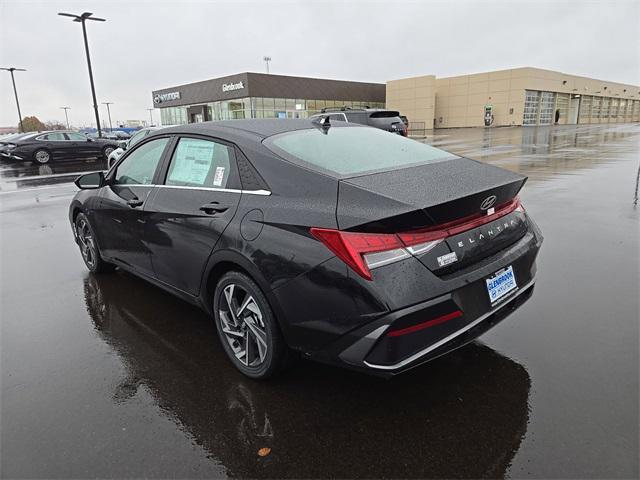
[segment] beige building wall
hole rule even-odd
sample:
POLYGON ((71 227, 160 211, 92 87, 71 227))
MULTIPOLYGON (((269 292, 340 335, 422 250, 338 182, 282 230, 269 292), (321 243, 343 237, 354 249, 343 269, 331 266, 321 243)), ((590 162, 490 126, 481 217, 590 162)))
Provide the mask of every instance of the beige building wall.
POLYGON ((429 129, 433 129, 433 124, 435 104, 435 89, 436 79, 434 75, 422 76, 388 81, 386 85, 386 108, 400 111, 402 115, 406 115, 409 119, 413 128, 419 128, 419 124, 424 122, 424 128, 429 129))
MULTIPOLYGON (((522 125, 525 106, 525 90, 529 90, 556 93, 553 111, 560 110, 560 124, 575 123, 571 105, 581 103, 577 123, 629 122, 640 121, 640 87, 588 78, 535 68, 526 67, 492 72, 441 78, 431 76, 417 77, 387 82, 387 107, 398 110, 412 120, 424 121, 428 129, 430 123, 437 128, 466 127, 484 126, 484 106, 489 104, 493 107, 494 121, 493 126, 522 125), (420 81, 420 95, 431 95, 431 90, 435 93, 433 117, 429 120, 429 109, 412 106, 412 99, 417 98, 417 86, 420 81), (600 109, 609 111, 609 116, 601 118, 597 113, 600 109), (427 84, 432 87, 424 89, 427 84)), ((418 102, 422 106, 427 102, 418 102)))

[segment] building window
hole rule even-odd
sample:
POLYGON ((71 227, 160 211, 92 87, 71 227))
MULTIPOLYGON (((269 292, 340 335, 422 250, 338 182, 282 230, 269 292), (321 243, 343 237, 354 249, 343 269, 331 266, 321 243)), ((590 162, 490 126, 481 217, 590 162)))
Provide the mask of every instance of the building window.
POLYGON ((555 93, 551 92, 541 92, 540 101, 540 106, 539 125, 550 125, 553 123, 554 117, 555 93))
POLYGON ((538 119, 539 107, 540 91, 525 90, 525 99, 523 119, 523 125, 536 125, 538 119))

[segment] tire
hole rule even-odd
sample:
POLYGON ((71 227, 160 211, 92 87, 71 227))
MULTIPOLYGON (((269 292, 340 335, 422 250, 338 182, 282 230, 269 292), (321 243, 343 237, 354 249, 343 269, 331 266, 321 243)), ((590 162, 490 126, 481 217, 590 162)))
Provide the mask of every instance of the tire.
POLYGON ((109 155, 115 150, 115 148, 111 146, 108 146, 103 149, 102 153, 105 160, 108 160, 109 155))
POLYGON ((46 149, 38 149, 33 153, 33 158, 37 163, 44 164, 48 163, 51 159, 51 153, 46 149))
POLYGON ((88 269, 93 273, 101 273, 113 271, 116 267, 112 264, 104 261, 101 256, 98 245, 95 241, 95 235, 87 217, 84 213, 79 213, 75 220, 75 227, 77 235, 78 244, 84 262, 88 269))
POLYGON ((273 377, 285 369, 291 362, 293 355, 285 342, 273 313, 264 295, 256 283, 243 273, 232 271, 225 274, 219 281, 215 289, 213 305, 214 316, 219 337, 227 356, 238 370, 252 379, 263 380, 273 377))

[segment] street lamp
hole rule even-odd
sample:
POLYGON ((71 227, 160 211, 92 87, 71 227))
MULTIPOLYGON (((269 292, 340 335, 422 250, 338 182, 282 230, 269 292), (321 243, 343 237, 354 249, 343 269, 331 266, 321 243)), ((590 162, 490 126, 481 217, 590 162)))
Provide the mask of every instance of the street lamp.
POLYGON ((99 21, 103 22, 107 20, 96 17, 92 17, 92 13, 88 12, 85 12, 80 15, 78 15, 67 13, 57 13, 61 16, 72 17, 74 22, 78 22, 82 24, 83 35, 88 67, 94 109, 98 134, 100 138, 102 135, 97 102, 96 97, 89 51, 86 29, 85 22, 87 20, 99 21))
POLYGON ((67 111, 72 107, 64 106, 59 108, 64 109, 65 113, 66 122, 67 126, 67 129, 70 129, 70 126, 68 118, 68 114, 67 111))
POLYGON ((16 102, 19 119, 19 130, 24 133, 24 131, 18 98, 17 90, 16 88, 14 76, 14 71, 27 71, 24 69, 13 67, 7 68, 0 68, 0 70, 10 71, 16 102))
POLYGON ((269 62, 272 60, 270 56, 264 56, 263 59, 265 61, 266 65, 266 72, 268 75, 269 71, 269 62))
POLYGON ((153 126, 153 114, 154 108, 148 108, 147 111, 149 111, 150 117, 150 126, 153 126))
POLYGON ((112 103, 114 102, 102 102, 102 104, 106 105, 107 108, 109 121, 110 131, 113 131, 112 124, 111 120, 109 104, 110 105, 114 104, 112 103))

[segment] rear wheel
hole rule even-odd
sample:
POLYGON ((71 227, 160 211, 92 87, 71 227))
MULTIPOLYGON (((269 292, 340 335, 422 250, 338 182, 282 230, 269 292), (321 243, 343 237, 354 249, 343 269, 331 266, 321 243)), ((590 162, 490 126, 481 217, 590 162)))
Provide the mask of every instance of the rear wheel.
POLYGON ((49 151, 45 149, 39 149, 34 152, 33 156, 34 160, 41 164, 45 164, 49 162, 51 158, 51 155, 49 151))
POLYGON ((111 271, 116 267, 114 265, 104 261, 101 256, 96 242, 94 233, 88 220, 85 214, 79 213, 76 218, 75 222, 78 244, 85 264, 90 271, 94 273, 99 273, 111 271))
POLYGON ((248 377, 256 379, 267 379, 282 371, 289 363, 292 354, 285 343, 272 311, 262 291, 248 276, 238 272, 229 272, 222 277, 217 285, 214 296, 214 312, 218 334, 225 351, 235 367, 248 377))

